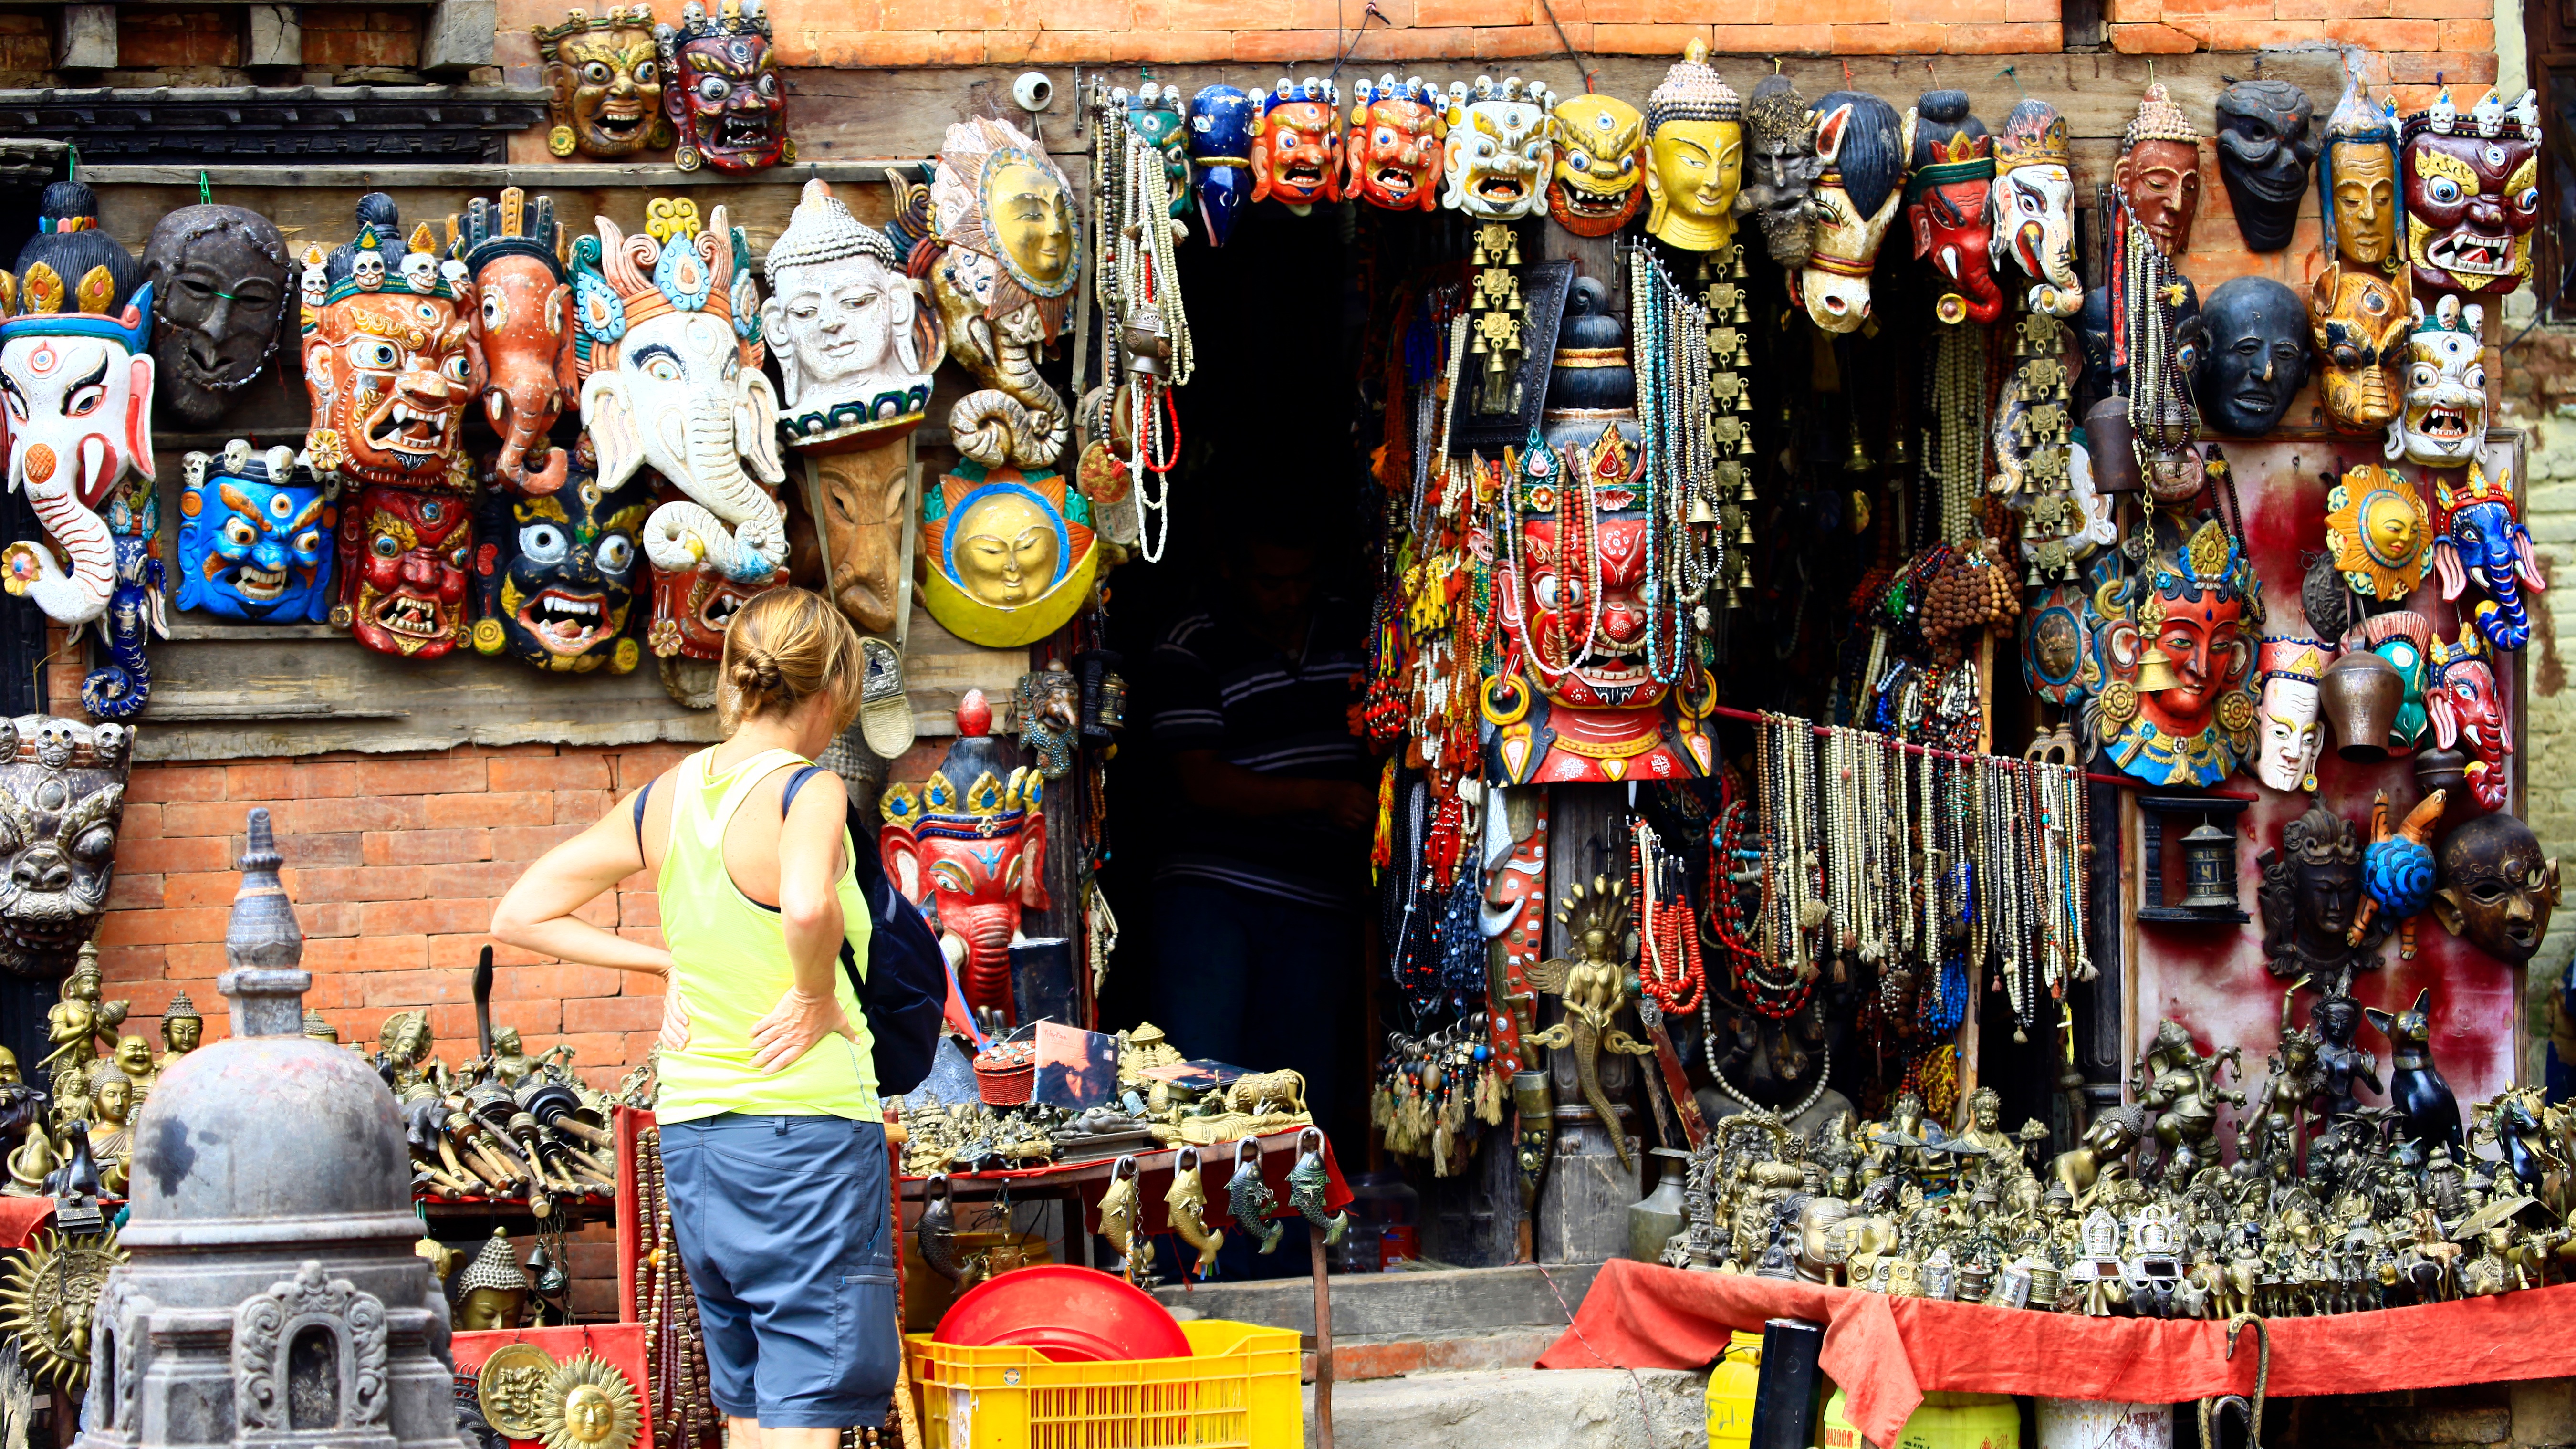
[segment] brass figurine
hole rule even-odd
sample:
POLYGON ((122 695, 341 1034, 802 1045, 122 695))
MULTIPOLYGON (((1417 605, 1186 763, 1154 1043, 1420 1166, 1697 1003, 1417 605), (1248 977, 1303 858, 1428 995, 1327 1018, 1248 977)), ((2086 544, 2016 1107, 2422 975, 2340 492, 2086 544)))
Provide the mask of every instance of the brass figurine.
POLYGON ((1557 914, 1575 943, 1575 955, 1542 961, 1529 971, 1530 982, 1539 990, 1560 995, 1566 1018, 1527 1039, 1532 1046, 1574 1050, 1581 1091, 1598 1115, 1623 1168, 1631 1164, 1629 1148, 1616 1111, 1599 1084, 1598 1055, 1603 1050, 1641 1056, 1652 1054, 1653 1048, 1628 1036, 1612 1019, 1627 1003, 1623 942, 1630 918, 1626 884, 1597 875, 1589 893, 1579 884, 1570 889, 1570 902, 1557 914))

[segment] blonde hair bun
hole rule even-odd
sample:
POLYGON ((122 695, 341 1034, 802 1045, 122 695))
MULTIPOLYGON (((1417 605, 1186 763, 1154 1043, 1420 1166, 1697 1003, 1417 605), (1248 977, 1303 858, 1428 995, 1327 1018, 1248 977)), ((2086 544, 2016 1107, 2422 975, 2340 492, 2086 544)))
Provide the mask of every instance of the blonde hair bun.
POLYGON ((730 737, 744 720, 792 711, 818 695, 830 697, 834 734, 841 733, 857 715, 865 667, 856 630, 824 596, 800 587, 782 586, 755 595, 734 614, 726 629, 717 705, 724 732, 730 737))

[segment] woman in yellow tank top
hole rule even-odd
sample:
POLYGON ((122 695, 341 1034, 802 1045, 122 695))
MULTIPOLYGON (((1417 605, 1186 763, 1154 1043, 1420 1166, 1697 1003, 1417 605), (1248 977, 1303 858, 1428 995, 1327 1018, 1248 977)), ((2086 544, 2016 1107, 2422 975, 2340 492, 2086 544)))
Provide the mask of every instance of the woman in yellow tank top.
POLYGON ((496 909, 492 931, 502 941, 563 960, 661 976, 665 981, 656 1111, 677 1243, 698 1301, 715 1405, 728 1417, 734 1449, 832 1449, 842 1428, 883 1423, 895 1377, 897 1347, 889 1208, 889 1164, 866 1027, 842 954, 864 970, 870 916, 852 869, 853 853, 841 780, 809 763, 855 717, 863 669, 856 633, 825 598, 800 588, 760 593, 730 622, 718 683, 724 743, 690 756, 531 866, 496 909), (664 946, 620 937, 574 914, 639 870, 655 878, 664 946))

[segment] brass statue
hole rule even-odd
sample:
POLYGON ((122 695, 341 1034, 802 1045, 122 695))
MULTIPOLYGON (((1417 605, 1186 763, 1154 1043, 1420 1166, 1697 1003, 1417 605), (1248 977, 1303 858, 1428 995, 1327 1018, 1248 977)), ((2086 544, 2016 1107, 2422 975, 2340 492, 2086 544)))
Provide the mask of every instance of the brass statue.
POLYGON ((52 1049, 40 1066, 49 1076, 57 1109, 68 1099, 77 1099, 86 1093, 88 1071, 99 1046, 114 1047, 118 1030, 130 1010, 126 1000, 101 1001, 102 981, 95 942, 81 946, 75 968, 65 981, 58 1002, 46 1012, 47 1036, 52 1049))
POLYGON ((164 1046, 164 1050, 160 1066, 165 1068, 172 1061, 194 1050, 202 1043, 203 1019, 185 990, 174 994, 164 1014, 160 1030, 164 1046))
POLYGON ((125 1197, 133 1136, 132 1119, 135 1097, 133 1086, 123 1075, 110 1075, 92 1090, 90 1110, 93 1115, 87 1135, 93 1162, 97 1167, 106 1196, 125 1197))
POLYGON ((1198 1251, 1194 1270, 1203 1281, 1214 1270, 1217 1255, 1226 1239, 1223 1231, 1207 1228, 1203 1218, 1206 1199, 1201 1174, 1201 1155, 1195 1147, 1183 1147, 1175 1153, 1172 1183, 1165 1196, 1167 1219, 1183 1241, 1198 1251))
POLYGON ((2159 1167, 2164 1181, 2175 1187, 2186 1185, 2200 1168, 2218 1161, 2215 1140, 2217 1109, 2221 1101, 2243 1108, 2247 1099, 2243 1092, 2224 1089, 2218 1079, 2222 1064, 2233 1065, 2242 1074, 2241 1048, 2231 1046, 2206 1055, 2199 1053, 2188 1030, 2168 1018, 2159 1020, 2153 1040, 2139 1058, 2132 1075, 2133 1095, 2141 1106, 2159 1113, 2153 1131, 2161 1150, 2159 1167))
POLYGON ((112 1229, 103 1236, 57 1234, 50 1229, 40 1234, 0 1281, 0 1330, 16 1343, 27 1373, 36 1384, 79 1394, 86 1383, 92 1356, 91 1330, 97 1301, 111 1270, 126 1260, 112 1229))
POLYGON ((1599 1084, 1598 1055, 1603 1050, 1641 1056, 1651 1054, 1653 1047, 1630 1038, 1612 1019, 1627 1003, 1624 941, 1630 919, 1626 884, 1597 875, 1589 893, 1579 883, 1570 889, 1570 902, 1557 915, 1574 942, 1575 956, 1543 960, 1528 972, 1533 988, 1561 996, 1566 1018, 1527 1039, 1532 1046, 1574 1050, 1581 1091, 1598 1115, 1623 1168, 1632 1165, 1629 1148, 1615 1110, 1599 1084))
POLYGON ((496 1229, 455 1284, 457 1307, 455 1325, 460 1332, 518 1328, 528 1294, 528 1284, 505 1230, 496 1229))

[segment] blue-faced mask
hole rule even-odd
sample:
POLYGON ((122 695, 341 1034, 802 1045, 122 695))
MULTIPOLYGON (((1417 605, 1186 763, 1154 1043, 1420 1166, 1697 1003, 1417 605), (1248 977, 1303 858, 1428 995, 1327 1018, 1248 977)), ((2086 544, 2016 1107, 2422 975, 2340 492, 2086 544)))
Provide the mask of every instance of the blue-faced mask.
POLYGON ((335 513, 334 498, 289 448, 279 446, 256 454, 246 441, 232 440, 220 455, 186 453, 180 507, 178 606, 220 617, 260 623, 321 622, 329 618, 335 513))

